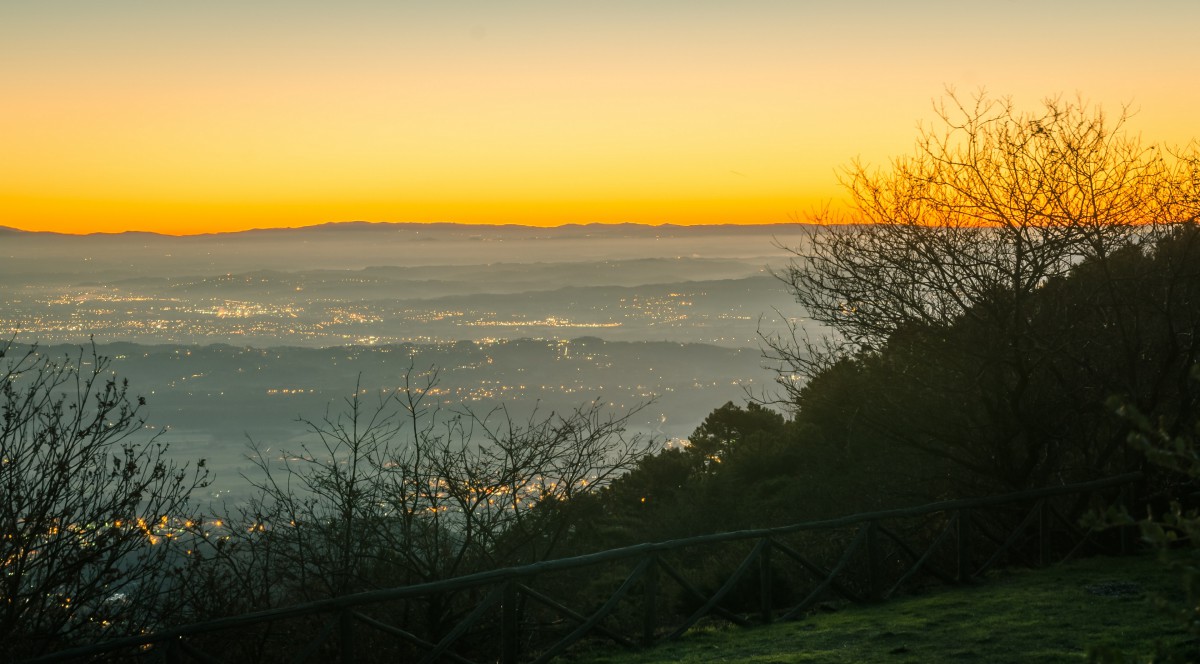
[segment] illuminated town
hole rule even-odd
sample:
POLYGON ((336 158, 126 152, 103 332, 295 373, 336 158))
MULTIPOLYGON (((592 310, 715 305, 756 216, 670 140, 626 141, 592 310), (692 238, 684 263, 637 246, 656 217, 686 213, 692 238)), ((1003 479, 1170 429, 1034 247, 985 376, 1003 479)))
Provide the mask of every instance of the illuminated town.
POLYGON ((170 296, 120 285, 0 287, 0 332, 50 343, 76 343, 91 337, 108 341, 198 344, 226 342, 266 345, 282 344, 313 347, 354 344, 436 343, 463 339, 482 340, 490 337, 562 339, 601 331, 609 339, 653 338, 741 347, 757 345, 758 307, 699 289, 685 293, 644 287, 633 293, 585 293, 582 301, 563 300, 561 294, 549 293, 542 303, 520 300, 510 303, 483 296, 468 297, 467 305, 448 309, 435 300, 422 306, 420 301, 378 300, 351 302, 304 296, 305 290, 296 287, 286 299, 267 293, 251 298, 188 297, 170 296))

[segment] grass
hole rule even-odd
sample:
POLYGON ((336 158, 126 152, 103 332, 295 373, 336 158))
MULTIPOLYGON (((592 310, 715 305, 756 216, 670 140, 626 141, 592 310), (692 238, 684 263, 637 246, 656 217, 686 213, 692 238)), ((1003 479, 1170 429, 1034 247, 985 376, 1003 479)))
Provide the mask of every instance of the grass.
POLYGON ((1131 661, 1149 661, 1158 643, 1173 648, 1188 641, 1184 630, 1152 605, 1155 596, 1181 600, 1181 584, 1154 555, 1122 558, 1093 558, 1039 570, 1020 570, 995 574, 972 586, 940 589, 871 606, 848 606, 801 620, 746 630, 733 627, 695 629, 677 641, 636 653, 615 648, 582 652, 571 659, 578 664, 688 662, 886 662, 890 664, 920 662, 1087 662, 1089 647, 1107 647, 1122 650, 1131 661))

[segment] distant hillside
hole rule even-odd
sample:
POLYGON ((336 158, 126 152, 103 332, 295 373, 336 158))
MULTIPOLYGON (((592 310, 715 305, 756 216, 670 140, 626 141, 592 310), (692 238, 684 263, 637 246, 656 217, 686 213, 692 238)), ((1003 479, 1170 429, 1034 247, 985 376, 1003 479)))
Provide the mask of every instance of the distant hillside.
POLYGON ((451 238, 539 238, 543 239, 597 237, 621 238, 686 237, 706 237, 722 235, 769 235, 795 233, 809 225, 792 223, 768 224, 651 225, 630 223, 608 224, 568 224, 546 227, 512 224, 492 225, 486 224, 348 221, 287 228, 264 228, 239 231, 176 236, 151 232, 131 231, 116 233, 65 234, 51 231, 25 231, 0 225, 0 233, 13 233, 31 236, 142 239, 160 238, 172 241, 186 240, 190 238, 219 239, 296 237, 305 235, 324 236, 331 234, 363 233, 429 235, 451 238))
POLYGON ((347 222, 292 229, 269 229, 191 236, 171 236, 148 233, 73 235, 44 232, 6 231, 0 250, 0 277, 11 283, 30 282, 52 277, 74 283, 82 281, 110 281, 132 277, 233 274, 261 270, 359 269, 381 266, 443 266, 512 263, 605 261, 687 257, 748 260, 757 265, 784 261, 791 255, 776 245, 799 246, 805 242, 807 226, 799 224, 744 226, 653 226, 630 224, 606 225, 574 225, 553 227, 347 222))

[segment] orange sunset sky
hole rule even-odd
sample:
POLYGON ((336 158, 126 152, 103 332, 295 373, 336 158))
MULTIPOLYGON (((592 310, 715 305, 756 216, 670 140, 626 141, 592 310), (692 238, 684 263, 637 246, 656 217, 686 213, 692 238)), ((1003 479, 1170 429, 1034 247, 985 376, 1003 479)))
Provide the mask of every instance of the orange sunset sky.
POLYGON ((1185 0, 1131 2, 971 1, 727 2, 303 2, 36 1, 4 3, 0 13, 0 226, 75 232, 142 230, 180 234, 352 220, 556 224, 598 222, 689 223, 772 223, 789 221, 838 196, 836 170, 856 157, 875 164, 911 150, 918 123, 932 120, 931 103, 948 85, 968 94, 982 88, 1032 109, 1045 95, 1077 93, 1115 114, 1126 103, 1138 111, 1129 126, 1148 141, 1179 145, 1196 136, 1200 105, 1200 2, 1185 0))

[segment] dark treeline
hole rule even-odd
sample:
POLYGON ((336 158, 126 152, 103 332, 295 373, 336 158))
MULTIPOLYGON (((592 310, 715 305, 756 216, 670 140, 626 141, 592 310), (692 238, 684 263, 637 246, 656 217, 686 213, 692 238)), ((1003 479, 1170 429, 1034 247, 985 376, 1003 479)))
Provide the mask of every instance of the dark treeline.
POLYGON ((1131 405, 1172 436, 1196 430, 1198 383, 1190 377, 1200 343, 1200 227, 1187 222, 1146 245, 1121 248, 1102 265, 1088 259, 1038 288, 1024 305, 1031 312, 1016 356, 996 331, 965 315, 949 325, 913 324, 891 334, 879 350, 861 350, 822 366, 795 394, 789 418, 753 402, 741 407, 730 402, 712 412, 690 439, 691 445, 650 455, 596 499, 605 518, 595 544, 618 537, 625 542, 719 530, 780 525, 798 520, 1083 481, 1138 470, 1149 472, 1144 499, 1178 496, 1180 475, 1159 472, 1125 442, 1135 424, 1119 412, 1131 405))

